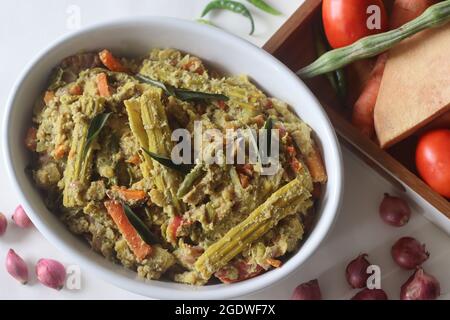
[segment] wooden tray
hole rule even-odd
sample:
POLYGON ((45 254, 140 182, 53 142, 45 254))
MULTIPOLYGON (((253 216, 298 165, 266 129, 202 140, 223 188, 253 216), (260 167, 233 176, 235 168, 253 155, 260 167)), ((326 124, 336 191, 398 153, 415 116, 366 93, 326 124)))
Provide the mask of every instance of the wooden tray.
MULTIPOLYGON (((418 177, 415 170, 414 159, 415 140, 414 136, 400 143, 388 150, 383 150, 374 142, 359 133, 348 120, 348 109, 342 105, 325 77, 317 77, 305 82, 322 104, 340 137, 341 142, 348 147, 399 189, 404 190, 406 186, 413 190, 443 214, 450 219, 450 202, 435 192, 418 177)), ((294 71, 312 62, 317 57, 313 37, 313 26, 319 22, 322 0, 306 0, 304 3, 272 37, 263 48, 281 61, 294 71)), ((351 99, 358 96, 357 90, 359 81, 353 81, 349 77, 349 86, 354 96, 349 98, 348 105, 352 105, 351 99)))

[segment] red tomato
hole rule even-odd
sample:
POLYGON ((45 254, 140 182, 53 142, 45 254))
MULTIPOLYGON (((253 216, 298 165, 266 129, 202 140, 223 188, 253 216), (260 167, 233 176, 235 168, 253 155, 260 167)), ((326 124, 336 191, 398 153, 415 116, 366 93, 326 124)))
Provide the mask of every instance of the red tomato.
POLYGON ((323 21, 326 35, 330 45, 334 48, 340 48, 351 44, 364 37, 386 31, 388 27, 388 21, 386 11, 382 0, 324 0, 322 9, 323 21), (380 15, 379 17, 380 23, 380 28, 369 28, 373 23, 372 17, 376 17, 374 11, 369 10, 372 5, 378 6, 380 15))
POLYGON ((450 130, 446 129, 441 129, 429 132, 425 134, 420 138, 416 151, 416 166, 420 175, 431 188, 445 197, 450 198, 450 130))

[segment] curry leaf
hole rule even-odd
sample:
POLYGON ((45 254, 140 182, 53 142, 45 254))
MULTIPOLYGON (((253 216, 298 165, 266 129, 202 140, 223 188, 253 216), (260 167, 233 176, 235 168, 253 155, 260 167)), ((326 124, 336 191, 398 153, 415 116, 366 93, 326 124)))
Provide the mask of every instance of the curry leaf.
POLYGON ((175 96, 179 99, 183 101, 188 101, 209 100, 213 100, 228 101, 229 99, 228 97, 222 94, 216 94, 200 92, 182 89, 175 89, 175 96))
POLYGON ((194 165, 188 164, 177 164, 173 162, 170 158, 164 157, 145 149, 146 148, 142 148, 143 151, 156 161, 160 163, 160 164, 164 166, 175 170, 184 174, 188 173, 192 170, 193 166, 194 165))
POLYGON ((88 129, 87 137, 83 147, 83 152, 82 150, 83 157, 85 157, 88 151, 90 146, 92 143, 100 133, 103 128, 106 124, 108 120, 112 113, 103 113, 97 115, 92 119, 88 129))
POLYGON ((217 94, 194 91, 184 89, 180 89, 175 87, 156 80, 150 78, 141 74, 136 74, 136 79, 142 82, 152 85, 161 89, 168 95, 173 96, 183 101, 208 101, 215 100, 228 101, 229 99, 228 97, 222 94, 217 94))
POLYGON ((173 94, 165 84, 161 82, 150 78, 141 74, 138 74, 134 77, 141 82, 143 82, 159 88, 163 90, 166 94, 170 95, 174 95, 173 94))
POLYGON ((142 240, 148 244, 153 244, 158 242, 158 239, 156 235, 152 233, 145 223, 137 216, 129 206, 124 203, 122 203, 123 208, 126 215, 129 221, 139 235, 142 239, 142 240))

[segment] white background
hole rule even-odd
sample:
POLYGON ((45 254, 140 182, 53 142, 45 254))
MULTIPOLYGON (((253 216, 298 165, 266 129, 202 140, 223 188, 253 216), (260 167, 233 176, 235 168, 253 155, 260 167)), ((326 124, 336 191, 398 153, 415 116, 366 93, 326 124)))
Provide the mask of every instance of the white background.
MULTIPOLYGON (((355 292, 346 285, 344 274, 346 263, 363 251, 368 253, 371 262, 380 266, 382 271, 382 286, 393 300, 398 298, 400 285, 407 279, 410 273, 397 268, 390 257, 390 248, 396 239, 404 235, 411 235, 426 243, 432 255, 423 267, 441 281, 443 298, 450 298, 450 249, 448 236, 422 217, 423 208, 415 204, 417 199, 410 199, 415 211, 409 224, 405 228, 397 229, 384 225, 378 217, 378 206, 384 192, 391 192, 391 186, 344 148, 346 179, 344 204, 337 223, 328 238, 318 251, 297 271, 285 280, 255 295, 244 297, 250 299, 288 299, 296 285, 317 277, 321 285, 323 296, 327 299, 349 299, 355 292)), ((71 0, 15 0, 2 2, 0 13, 0 105, 0 117, 4 117, 4 107, 10 90, 19 73, 30 59, 58 37, 73 31, 67 22, 73 9, 80 10, 82 27, 106 20, 122 17, 149 15, 172 16, 191 20, 197 18, 208 0, 71 0)), ((66 265, 77 264, 60 253, 35 230, 22 230, 10 223, 6 234, 0 238, 0 299, 139 299, 144 298, 115 287, 83 271, 81 265, 82 278, 81 289, 56 291, 42 286, 35 280, 33 264, 41 257, 58 259, 66 265), (28 286, 22 286, 9 276, 4 268, 4 258, 9 248, 13 248, 28 262, 32 276, 28 286)), ((303 1, 298 0, 269 1, 283 12, 282 17, 274 17, 252 9, 255 17, 256 31, 253 37, 248 36, 249 24, 244 18, 225 12, 212 15, 212 19, 219 25, 258 45, 262 45, 272 35, 303 1)), ((0 165, 0 210, 9 218, 18 204, 16 196, 11 190, 4 167, 2 154, 0 165)))

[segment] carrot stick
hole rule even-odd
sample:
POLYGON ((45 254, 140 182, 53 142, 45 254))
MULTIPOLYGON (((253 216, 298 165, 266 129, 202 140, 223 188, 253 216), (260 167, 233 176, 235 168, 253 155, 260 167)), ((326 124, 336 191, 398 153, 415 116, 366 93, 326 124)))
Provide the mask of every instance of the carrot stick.
POLYGON ((147 194, 146 192, 142 190, 138 190, 122 188, 113 185, 112 190, 118 194, 119 198, 125 201, 139 201, 143 200, 147 198, 147 194))
POLYGON ((305 159, 305 161, 306 165, 309 170, 312 177, 313 182, 317 182, 324 183, 327 181, 327 175, 324 163, 320 152, 316 145, 313 149, 310 153, 309 153, 305 159))
POLYGON ((388 55, 385 53, 379 56, 374 68, 371 73, 370 77, 365 86, 360 96, 356 102, 353 109, 352 122, 361 132, 371 138, 375 135, 374 116, 374 110, 378 95, 388 55))
POLYGON ((127 163, 131 163, 132 164, 137 165, 141 163, 141 160, 138 154, 136 154, 130 157, 130 158, 126 160, 127 163))
POLYGON ((52 91, 46 91, 44 95, 44 98, 43 98, 45 105, 47 105, 48 106, 53 98, 55 97, 55 93, 52 91))
POLYGON ((83 89, 78 85, 76 84, 71 87, 70 86, 69 93, 71 95, 81 95, 83 93, 83 89))
POLYGON ((129 245, 138 260, 141 261, 152 253, 152 247, 144 242, 130 222, 127 217, 124 210, 123 206, 117 201, 111 200, 104 203, 108 213, 111 217, 119 229, 119 230, 129 245))
POLYGON ((279 268, 282 264, 283 263, 279 260, 271 258, 268 258, 266 261, 268 264, 275 268, 279 268))
POLYGON ((177 236, 177 232, 180 227, 183 223, 183 221, 182 217, 178 216, 174 216, 171 220, 168 226, 167 231, 169 238, 170 242, 175 243, 176 243, 177 236))
POLYGON ((110 89, 108 84, 107 75, 104 73, 99 73, 98 75, 97 73, 96 81, 99 94, 102 97, 110 97, 111 95, 110 89))
POLYGON ((102 63, 110 70, 116 72, 128 72, 128 69, 124 66, 122 64, 116 57, 114 57, 110 51, 106 49, 104 49, 99 53, 99 57, 102 63))
POLYGON ((54 158, 57 160, 62 159, 65 155, 67 151, 67 149, 66 145, 62 144, 60 144, 56 146, 54 152, 54 158))
MULTIPOLYGON (((371 138, 375 135, 374 120, 374 110, 378 95, 386 63, 389 55, 385 53, 379 56, 372 72, 359 98, 356 102, 353 109, 352 121, 353 125, 359 129, 364 134, 371 138)), ((434 0, 396 0, 394 3, 390 24, 391 28, 397 28, 419 16, 421 14, 430 6, 438 2, 434 0)))

